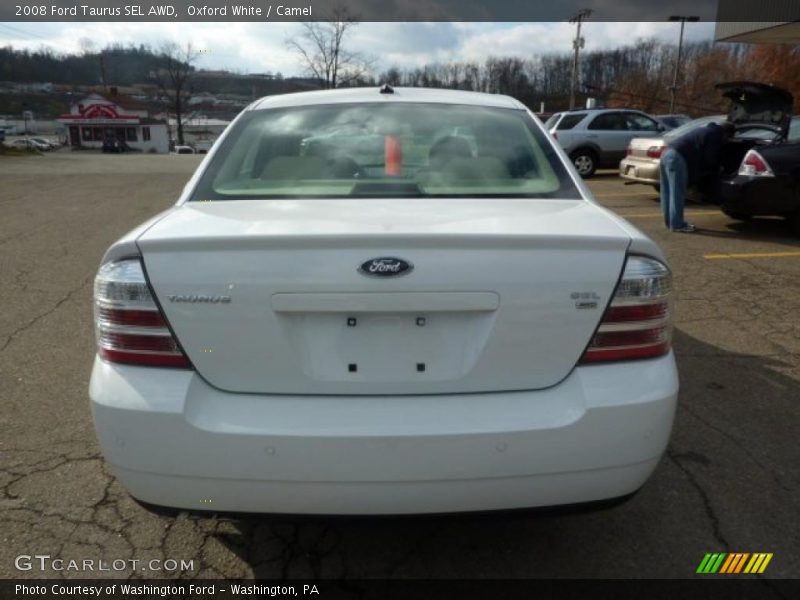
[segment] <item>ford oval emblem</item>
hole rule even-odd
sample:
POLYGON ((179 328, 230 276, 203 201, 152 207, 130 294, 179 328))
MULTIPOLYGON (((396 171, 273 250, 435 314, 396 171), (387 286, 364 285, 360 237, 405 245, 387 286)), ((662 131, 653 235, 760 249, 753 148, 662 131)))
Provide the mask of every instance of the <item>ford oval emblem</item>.
POLYGON ((409 262, 399 258, 393 257, 378 257, 366 261, 359 266, 358 271, 363 274, 368 276, 385 277, 398 276, 406 274, 413 270, 413 265, 409 262))

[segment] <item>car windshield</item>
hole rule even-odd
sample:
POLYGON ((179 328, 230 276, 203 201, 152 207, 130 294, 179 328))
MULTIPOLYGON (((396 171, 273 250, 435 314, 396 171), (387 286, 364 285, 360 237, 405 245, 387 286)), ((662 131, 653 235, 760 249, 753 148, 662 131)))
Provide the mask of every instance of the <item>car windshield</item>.
POLYGON ((466 105, 399 103, 377 103, 320 105, 252 111, 244 114, 225 138, 199 182, 192 200, 211 200, 267 198, 417 197, 506 197, 581 198, 578 191, 547 136, 535 124, 526 111, 466 105))

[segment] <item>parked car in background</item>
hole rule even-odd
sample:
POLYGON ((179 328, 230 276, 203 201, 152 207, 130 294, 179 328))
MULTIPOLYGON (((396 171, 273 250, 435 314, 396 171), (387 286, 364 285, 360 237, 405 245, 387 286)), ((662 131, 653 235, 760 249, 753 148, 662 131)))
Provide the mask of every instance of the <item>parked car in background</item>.
POLYGON ((57 149, 61 146, 53 142, 44 138, 35 137, 37 138, 29 138, 38 143, 48 148, 48 150, 53 150, 57 149))
POLYGON ((619 173, 622 178, 631 182, 653 185, 658 190, 660 186, 660 157, 669 141, 687 133, 695 128, 702 127, 712 122, 721 122, 725 120, 725 115, 715 115, 692 120, 677 128, 656 136, 651 136, 640 138, 633 138, 626 149, 625 156, 619 164, 619 173))
POLYGON ((689 190, 689 198, 694 201, 721 204, 722 210, 733 218, 746 219, 756 216, 784 216, 797 222, 800 165, 799 131, 798 117, 791 117, 793 98, 789 92, 777 87, 757 82, 741 81, 720 84, 716 86, 730 102, 729 115, 717 115, 694 120, 657 138, 633 139, 619 167, 620 176, 629 181, 653 185, 658 191, 660 183, 660 156, 670 140, 711 122, 732 121, 736 127, 736 135, 724 145, 721 172, 708 177, 689 190))
POLYGON ((123 486, 144 503, 185 509, 243 512, 349 514, 439 513, 559 505, 627 497, 642 486, 655 469, 669 441, 679 388, 671 341, 671 274, 661 250, 639 230, 593 201, 551 137, 520 101, 501 95, 386 86, 270 96, 252 103, 223 134, 211 159, 204 161, 176 204, 114 243, 105 254, 93 286, 97 348, 89 391, 95 426, 104 457, 123 486), (371 155, 352 153, 366 132, 384 139, 371 155), (317 145, 308 143, 343 123, 355 125, 317 145))
POLYGON ((195 149, 190 146, 186 145, 175 145, 173 152, 177 154, 195 154, 195 149))
POLYGON ((598 168, 616 168, 623 157, 630 140, 635 137, 653 136, 665 131, 666 127, 650 116, 639 111, 624 109, 583 109, 554 114, 545 124, 547 128, 568 154, 579 174, 583 177, 591 177, 598 168))
POLYGON ((726 145, 725 168, 726 172, 720 180, 719 189, 719 202, 724 213, 737 220, 748 220, 753 217, 766 216, 778 216, 788 218, 796 235, 800 235, 800 117, 795 116, 789 121, 778 116, 781 112, 785 114, 791 110, 793 99, 791 94, 777 88, 755 88, 743 85, 736 92, 736 100, 730 118, 739 126, 748 127, 733 143, 726 145), (764 111, 764 107, 772 97, 772 108, 764 111))
POLYGON ((669 114, 665 115, 657 115, 654 117, 669 130, 674 129, 692 120, 690 116, 683 114, 669 114))
POLYGON ((42 143, 31 138, 25 138, 23 139, 18 139, 12 142, 10 146, 17 148, 25 148, 38 151, 45 152, 51 150, 50 146, 44 143, 42 143))
POLYGON ((114 136, 107 136, 104 140, 101 148, 103 153, 122 153, 130 150, 130 147, 122 140, 114 136))

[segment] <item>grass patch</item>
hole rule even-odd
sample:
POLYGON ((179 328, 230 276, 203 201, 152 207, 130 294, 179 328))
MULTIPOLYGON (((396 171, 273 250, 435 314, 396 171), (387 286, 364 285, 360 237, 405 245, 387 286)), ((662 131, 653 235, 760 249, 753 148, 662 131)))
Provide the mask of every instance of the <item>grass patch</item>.
POLYGON ((10 147, 0 144, 0 156, 20 157, 31 156, 41 156, 43 153, 37 150, 30 148, 18 148, 10 147))

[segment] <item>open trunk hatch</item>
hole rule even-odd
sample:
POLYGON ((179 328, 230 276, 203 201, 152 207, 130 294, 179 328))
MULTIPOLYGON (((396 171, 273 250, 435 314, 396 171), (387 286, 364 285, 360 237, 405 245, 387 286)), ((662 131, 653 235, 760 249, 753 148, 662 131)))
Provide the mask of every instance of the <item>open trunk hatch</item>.
POLYGON ((788 134, 793 105, 793 96, 787 90, 763 83, 748 81, 737 81, 718 84, 714 87, 732 102, 727 119, 739 128, 754 127, 764 127, 775 131, 785 138, 788 134))

